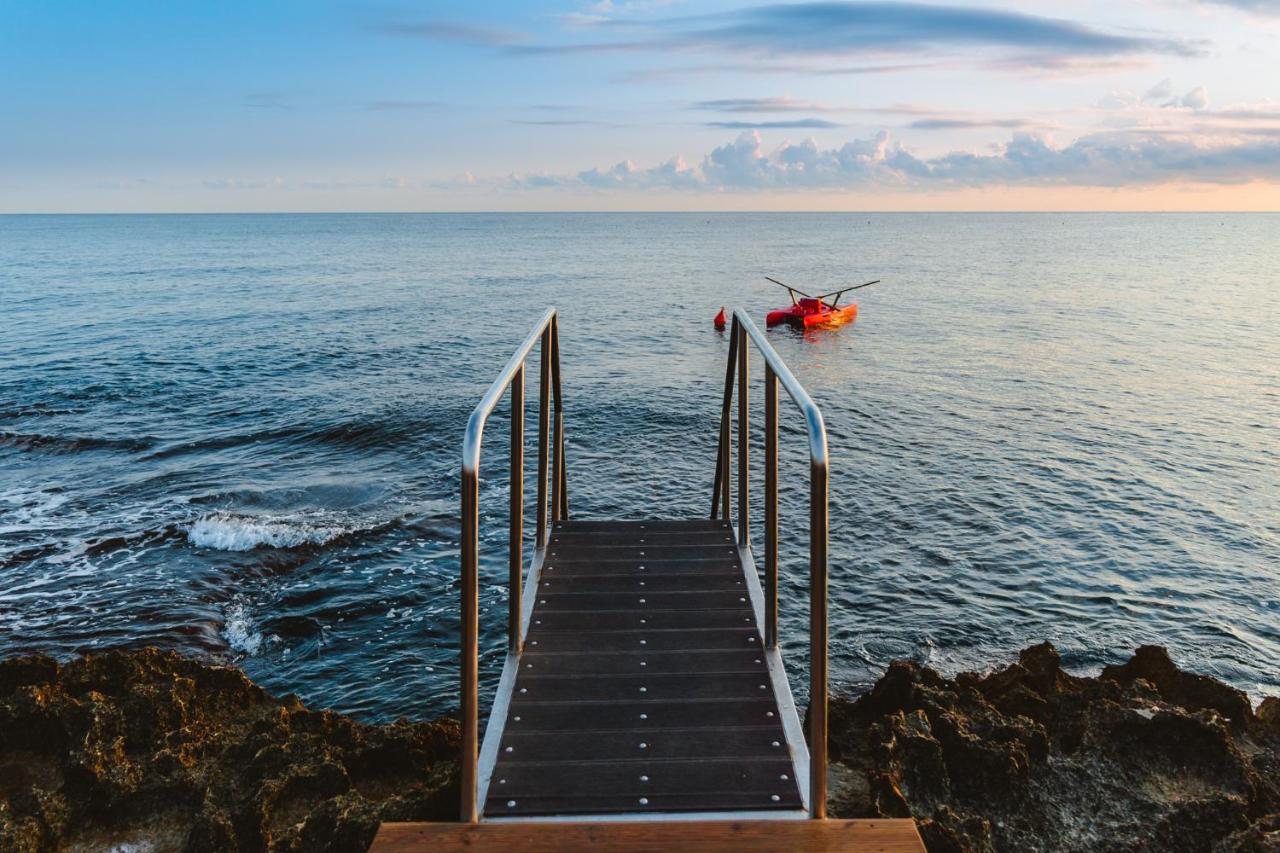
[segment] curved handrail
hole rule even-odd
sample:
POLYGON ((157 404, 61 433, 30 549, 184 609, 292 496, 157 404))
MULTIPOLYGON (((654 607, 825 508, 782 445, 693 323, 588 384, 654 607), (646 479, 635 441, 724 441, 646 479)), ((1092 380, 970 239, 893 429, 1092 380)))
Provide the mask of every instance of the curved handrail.
POLYGON ((809 443, 811 463, 827 466, 829 462, 829 453, 824 419, 819 408, 766 338, 742 308, 734 308, 733 318, 739 323, 758 348, 767 363, 773 370, 779 381, 805 417, 809 443))
POLYGON ((536 548, 545 548, 549 533, 547 524, 549 403, 554 397, 554 457, 551 494, 551 523, 568 516, 564 451, 564 424, 561 394, 557 311, 550 307, 518 347, 470 415, 463 441, 461 472, 461 554, 460 707, 462 731, 461 782, 461 820, 474 823, 479 819, 478 766, 479 738, 478 703, 479 652, 478 624, 479 620, 479 473, 483 432, 488 419, 509 387, 512 399, 508 641, 510 653, 517 656, 521 650, 521 605, 523 581, 523 471, 525 363, 534 347, 541 341, 539 386, 538 487, 536 548))
POLYGON ((464 471, 478 472, 483 431, 488 419, 534 347, 538 343, 544 332, 557 316, 556 308, 549 308, 518 347, 489 388, 469 417, 463 442, 462 457, 462 467, 464 471))
POLYGON ((826 817, 828 708, 828 640, 829 450, 823 417, 819 408, 744 310, 735 307, 728 354, 711 518, 730 517, 730 418, 733 399, 735 360, 738 374, 738 547, 750 550, 749 449, 749 372, 748 341, 753 342, 765 360, 765 537, 764 642, 770 653, 778 654, 778 418, 777 387, 780 383, 803 414, 806 424, 810 461, 810 615, 809 816, 820 819, 826 817))

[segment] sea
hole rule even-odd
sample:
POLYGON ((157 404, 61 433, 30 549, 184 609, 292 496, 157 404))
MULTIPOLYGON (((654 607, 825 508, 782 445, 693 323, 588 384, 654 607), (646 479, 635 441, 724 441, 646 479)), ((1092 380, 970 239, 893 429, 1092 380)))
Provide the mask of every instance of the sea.
MULTIPOLYGON (((62 659, 115 647, 155 646, 237 666, 267 689, 370 721, 435 718, 458 707, 459 471, 464 422, 513 350, 548 306, 560 311, 569 512, 572 518, 688 517, 709 513, 728 340, 711 322, 721 306, 741 306, 758 322, 790 299, 767 275, 814 294, 879 278, 856 294, 858 320, 837 330, 765 332, 823 411, 831 442, 830 635, 832 690, 865 691, 894 659, 915 659, 947 673, 1005 665, 1025 645, 1051 640, 1075 673, 1122 661, 1140 644, 1163 644, 1181 666, 1228 681, 1257 700, 1280 689, 1280 214, 549 214, 0 216, 0 657, 41 652, 62 659)), ((802 419, 783 401, 781 637, 793 687, 803 703, 808 655, 808 469, 802 419)), ((486 431, 480 493, 482 690, 490 696, 502 661, 506 617, 509 406, 504 401, 486 431)), ((537 359, 528 384, 526 550, 532 541, 537 359)), ((753 364, 753 441, 760 447, 763 368, 753 364)), ((752 494, 763 492, 757 449, 752 494)))

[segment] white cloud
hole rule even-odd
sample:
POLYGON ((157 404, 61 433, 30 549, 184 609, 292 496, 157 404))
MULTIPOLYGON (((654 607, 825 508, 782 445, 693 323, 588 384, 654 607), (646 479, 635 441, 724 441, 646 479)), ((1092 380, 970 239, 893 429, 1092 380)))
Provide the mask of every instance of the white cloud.
POLYGON ((1209 101, 1207 91, 1205 87, 1201 85, 1192 90, 1183 96, 1180 100, 1180 105, 1186 107, 1197 110, 1202 110, 1208 107, 1209 101))
POLYGON ((1163 101, 1169 98, 1173 95, 1173 88, 1171 78, 1165 78, 1155 85, 1145 93, 1142 99, 1145 102, 1152 102, 1163 101))
POLYGON ((1184 134, 1150 131, 1107 132, 1087 135, 1059 147, 1042 134, 1018 133, 991 153, 955 152, 932 158, 920 157, 883 131, 868 139, 852 140, 836 148, 822 148, 813 140, 787 142, 767 151, 758 132, 749 131, 707 153, 696 168, 677 158, 655 168, 642 168, 627 160, 607 170, 591 169, 572 177, 514 176, 502 184, 512 188, 565 187, 623 189, 695 189, 708 191, 882 188, 933 189, 995 185, 1068 186, 1121 186, 1169 182, 1236 183, 1257 179, 1280 180, 1280 139, 1242 134, 1206 142, 1184 134))

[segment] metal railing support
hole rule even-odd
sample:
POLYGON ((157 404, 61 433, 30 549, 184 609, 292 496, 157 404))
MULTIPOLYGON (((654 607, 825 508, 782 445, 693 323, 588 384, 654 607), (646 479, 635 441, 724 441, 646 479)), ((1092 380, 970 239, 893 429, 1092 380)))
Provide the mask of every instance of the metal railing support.
POLYGON ((829 455, 824 420, 818 407, 743 309, 735 307, 726 372, 712 514, 715 519, 717 503, 724 519, 729 519, 729 418, 732 404, 735 366, 738 374, 739 507, 738 512, 740 546, 749 549, 748 440, 748 343, 753 341, 765 360, 765 599, 764 640, 771 652, 778 646, 778 384, 782 386, 805 418, 810 460, 810 526, 809 530, 810 616, 809 810, 811 818, 826 818, 828 717, 828 629, 829 455))
POLYGON ((730 484, 729 479, 730 419, 733 385, 733 372, 735 368, 739 334, 738 324, 735 317, 729 339, 729 351, 722 407, 719 442, 717 453, 717 463, 710 518, 714 520, 721 517, 728 522, 730 516, 730 484))
POLYGON ((542 548, 548 544, 547 498, 549 447, 547 439, 549 435, 550 411, 549 406, 550 392, 551 331, 548 325, 541 334, 538 424, 538 483, 536 547, 542 548))
POLYGON ((811 639, 809 733, 810 745, 810 805, 812 818, 825 818, 827 794, 828 688, 828 518, 828 466, 826 462, 810 461, 810 493, 811 515, 810 538, 810 635, 811 639))
POLYGON ((511 448, 510 471, 509 538, 509 642, 508 646, 511 654, 520 654, 522 647, 520 621, 523 578, 522 542, 523 536, 523 488, 524 410, 525 367, 523 362, 512 380, 511 389, 511 448))
POLYGON ((478 697, 479 648, 479 473, 483 432, 488 419, 509 387, 512 405, 510 495, 508 645, 511 654, 521 653, 521 605, 523 581, 523 471, 525 363, 535 345, 541 344, 539 384, 537 548, 545 548, 548 541, 547 498, 551 495, 553 521, 567 517, 567 497, 564 452, 564 421, 561 396, 557 312, 550 308, 514 353, 469 418, 463 444, 461 472, 461 565, 460 710, 462 733, 461 778, 461 819, 465 822, 478 822, 480 813, 477 784, 479 744, 478 697), (553 490, 548 489, 550 406, 553 391, 555 404, 553 490))
POLYGON ((745 327, 737 326, 740 339, 738 350, 738 528, 739 544, 743 547, 750 548, 749 525, 750 516, 749 499, 749 375, 749 352, 745 327))
POLYGON ((778 537, 779 533, 778 508, 778 396, 777 379, 772 367, 766 362, 765 371, 765 431, 766 435, 765 458, 765 581, 764 590, 765 612, 764 616, 765 642, 767 648, 775 650, 778 646, 778 537))

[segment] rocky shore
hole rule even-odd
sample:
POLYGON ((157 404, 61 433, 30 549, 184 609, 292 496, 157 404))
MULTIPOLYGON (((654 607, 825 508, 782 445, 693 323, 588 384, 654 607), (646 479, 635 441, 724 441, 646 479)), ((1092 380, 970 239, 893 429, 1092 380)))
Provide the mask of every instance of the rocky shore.
POLYGON ((98 654, 61 665, 41 656, 0 661, 0 851, 90 850, 149 851, 354 851, 366 849, 380 820, 449 820, 457 816, 459 731, 452 721, 365 726, 339 714, 307 710, 296 698, 276 698, 252 683, 238 669, 202 664, 171 653, 149 650, 98 654))
POLYGON ((1021 652, 1018 662, 985 676, 963 673, 951 680, 915 663, 895 662, 870 692, 855 700, 831 703, 831 750, 840 783, 830 806, 836 816, 915 817, 930 851, 1280 851, 1280 700, 1267 698, 1255 712, 1245 694, 1218 681, 1179 670, 1161 647, 1144 646, 1124 665, 1106 667, 1097 678, 1076 678, 1062 671, 1057 651, 1044 643, 1021 652))
MULTIPOLYGON (((1268 699, 1255 710, 1244 694, 1215 680, 1179 671, 1161 647, 1141 647, 1130 661, 1084 679, 1063 673, 1054 647, 1045 644, 1024 650, 1018 662, 987 675, 964 673, 950 679, 916 663, 895 662, 869 693, 831 702, 832 816, 915 816, 930 851, 1280 851, 1280 700, 1268 699)), ((380 820, 448 820, 456 816, 458 730, 452 721, 363 725, 336 713, 306 710, 294 697, 274 698, 233 668, 208 665, 156 650, 106 652, 60 665, 42 656, 0 661, 0 850, 356 851, 365 849, 380 820)))

